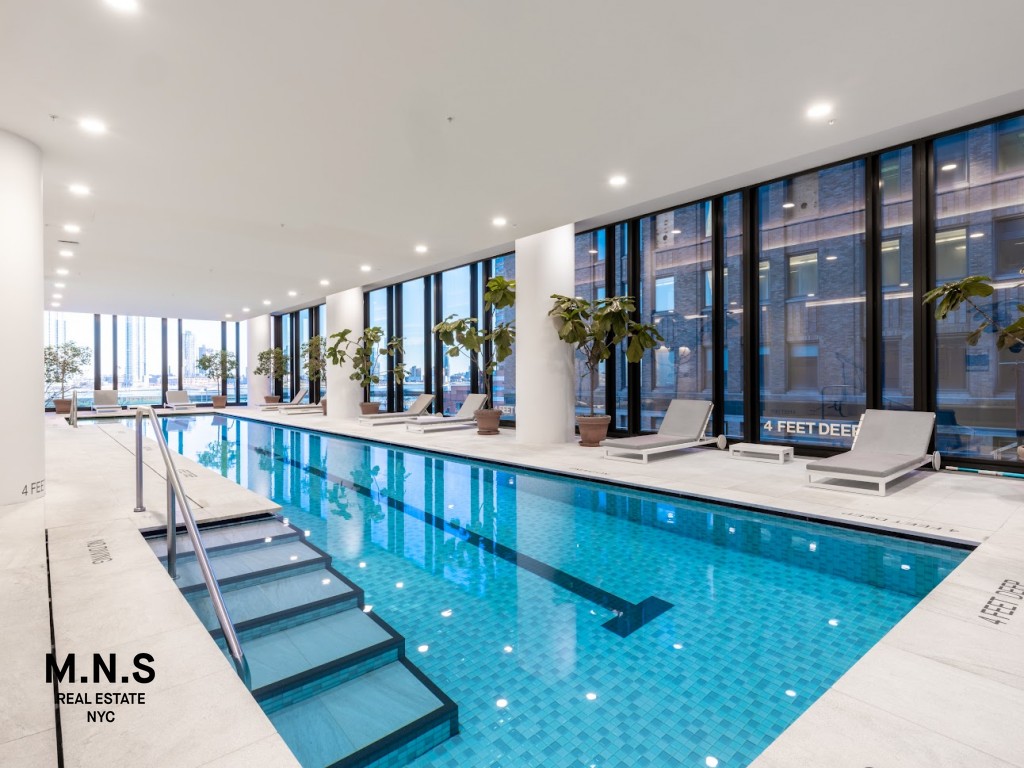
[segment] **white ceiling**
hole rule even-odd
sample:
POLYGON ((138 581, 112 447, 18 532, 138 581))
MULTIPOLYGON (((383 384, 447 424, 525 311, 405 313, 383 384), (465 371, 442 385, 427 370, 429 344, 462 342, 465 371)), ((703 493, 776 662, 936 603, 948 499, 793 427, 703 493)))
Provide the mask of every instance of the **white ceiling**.
POLYGON ((591 224, 728 189, 1024 107, 1024 71, 1018 55, 1024 8, 1020 0, 991 0, 983 4, 945 0, 789 0, 782 2, 622 0, 302 0, 142 0, 137 16, 118 14, 100 0, 0 0, 0 126, 37 142, 45 156, 47 295, 57 267, 69 267, 63 310, 213 318, 251 306, 253 314, 307 303, 327 293, 509 250, 515 238, 569 222, 591 224), (56 255, 63 222, 82 224, 73 260, 56 255), (835 102, 835 126, 805 118, 807 105, 822 98, 835 102), (87 136, 75 124, 83 116, 99 116, 111 127, 104 137, 87 136), (81 181, 94 189, 89 199, 73 198, 66 185, 81 181), (606 183, 611 173, 627 174, 630 183, 616 190, 606 183), (509 226, 499 231, 489 222, 497 214, 508 216, 509 226), (431 248, 425 257, 412 252, 419 241, 431 248))

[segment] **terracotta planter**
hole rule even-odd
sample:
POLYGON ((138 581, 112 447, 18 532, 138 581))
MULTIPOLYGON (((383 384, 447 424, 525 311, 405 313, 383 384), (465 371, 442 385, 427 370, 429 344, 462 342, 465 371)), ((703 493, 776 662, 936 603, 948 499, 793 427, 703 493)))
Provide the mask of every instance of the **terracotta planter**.
POLYGON ((215 395, 211 397, 212 403, 213 408, 225 408, 227 405, 227 396, 219 395, 215 395))
POLYGON ((320 404, 322 408, 322 412, 326 417, 327 413, 327 400, 328 399, 324 398, 320 400, 320 404))
POLYGON ((364 402, 360 403, 360 407, 362 415, 370 415, 378 413, 380 409, 380 402, 364 402))
POLYGON ((502 413, 500 409, 482 409, 474 412, 478 429, 477 435, 494 435, 499 434, 499 423, 502 413))
POLYGON ((53 402, 56 414, 70 414, 72 399, 62 399, 54 398, 53 402))
POLYGON ((282 397, 275 395, 265 395, 264 398, 267 404, 279 403, 282 397))
POLYGON ((581 437, 579 445, 582 447, 599 447, 602 440, 606 439, 610 423, 611 417, 607 415, 599 416, 581 416, 577 417, 577 421, 581 437))

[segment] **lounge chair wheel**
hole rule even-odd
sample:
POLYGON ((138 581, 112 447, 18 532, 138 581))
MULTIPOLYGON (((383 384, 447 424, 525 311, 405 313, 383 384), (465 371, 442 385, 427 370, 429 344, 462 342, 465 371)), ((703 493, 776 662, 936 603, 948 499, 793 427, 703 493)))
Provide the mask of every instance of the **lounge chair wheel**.
POLYGON ((717 448, 721 450, 725 450, 728 446, 728 442, 726 437, 724 434, 720 434, 717 439, 716 444, 717 448))
POLYGON ((941 456, 939 452, 935 451, 932 455, 932 466, 934 470, 939 471, 941 468, 941 456))

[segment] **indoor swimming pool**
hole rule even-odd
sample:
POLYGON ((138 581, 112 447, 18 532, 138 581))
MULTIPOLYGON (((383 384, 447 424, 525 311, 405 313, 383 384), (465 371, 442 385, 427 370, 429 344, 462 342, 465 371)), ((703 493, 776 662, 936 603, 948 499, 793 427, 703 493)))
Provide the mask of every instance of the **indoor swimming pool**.
MULTIPOLYGON (((967 551, 793 520, 703 502, 228 417, 204 415, 163 419, 169 447, 283 506, 281 514, 332 557, 334 568, 365 591, 365 603, 406 638, 408 657, 459 706, 460 734, 413 762, 414 766, 574 766, 681 766, 731 768, 747 765, 967 555, 967 551)), ((316 723, 275 723, 293 749, 316 723)))

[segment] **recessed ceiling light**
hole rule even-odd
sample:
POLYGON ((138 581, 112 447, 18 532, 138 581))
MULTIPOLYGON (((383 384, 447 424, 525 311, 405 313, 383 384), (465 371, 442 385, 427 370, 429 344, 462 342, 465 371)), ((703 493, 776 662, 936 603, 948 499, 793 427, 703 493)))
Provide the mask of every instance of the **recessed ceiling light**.
POLYGON ((619 187, 624 186, 627 182, 626 177, 622 175, 614 175, 609 178, 608 182, 611 186, 615 187, 619 187))
POLYGON ((826 102, 820 102, 810 106, 806 112, 807 117, 812 119, 824 117, 830 114, 833 108, 831 104, 826 102))
POLYGON ((507 222, 506 218, 501 216, 497 216, 492 219, 492 224, 496 227, 502 227, 506 226, 507 222))
POLYGON ((294 297, 297 296, 297 292, 293 290, 289 290, 288 292, 288 296, 290 297, 294 297))
POLYGON ((65 276, 69 274, 69 270, 62 268, 56 270, 56 274, 63 276, 65 276))
POLYGON ((957 168, 957 163, 948 163, 940 167, 942 171, 951 171, 957 168))
POLYGON ((249 307, 243 307, 242 310, 244 312, 249 312, 251 311, 249 307))
POLYGON ((101 135, 107 133, 107 127, 104 122, 96 118, 88 117, 79 120, 78 124, 81 129, 89 133, 97 135, 101 135))
POLYGON ((362 265, 360 268, 362 272, 367 272, 371 271, 371 266, 369 265, 362 265))
POLYGON ((791 202, 786 202, 782 204, 782 208, 785 209, 791 209, 795 207, 795 203, 791 202))
POLYGON ((86 185, 79 183, 74 183, 69 185, 68 189, 70 193, 79 196, 86 196, 91 193, 91 189, 86 185))
POLYGON ((673 229, 672 231, 671 229, 671 234, 676 235, 681 234, 681 230, 677 229, 673 229))
POLYGON ((62 282, 56 282, 55 284, 54 282, 54 287, 59 288, 63 288, 67 285, 66 284, 62 282))
POLYGON ((228 319, 232 318, 232 314, 230 313, 225 313, 224 317, 228 319))
POLYGON ((262 301, 263 305, 269 306, 271 303, 271 301, 269 300, 264 300, 262 301))
POLYGON ((79 225, 75 224, 68 223, 63 226, 64 231, 70 233, 78 233, 81 231, 81 227, 79 225))
POLYGON ((66 258, 70 258, 74 255, 73 251, 67 249, 59 250, 59 256, 66 258))
POLYGON ((106 4, 115 10, 126 13, 133 13, 138 12, 139 8, 138 0, 105 0, 106 4))
POLYGON ((415 246, 415 252, 421 254, 425 254, 428 250, 427 246, 423 244, 419 244, 415 246))
POLYGON ((61 299, 63 298, 62 294, 58 293, 51 294, 53 299, 61 299))
POLYGON ((51 306, 54 307, 59 307, 62 305, 58 302, 54 301, 55 302, 51 302, 51 306))
POLYGON ((319 282, 320 285, 325 287, 330 285, 330 281, 327 279, 321 279, 319 282))

